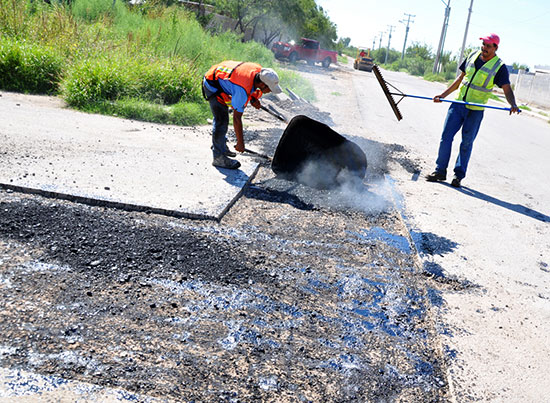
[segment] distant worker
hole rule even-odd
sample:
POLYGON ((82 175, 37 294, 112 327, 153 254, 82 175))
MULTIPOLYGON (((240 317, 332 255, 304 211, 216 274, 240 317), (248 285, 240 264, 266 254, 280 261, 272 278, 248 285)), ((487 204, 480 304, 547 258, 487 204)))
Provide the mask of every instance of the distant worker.
MULTIPOLYGON (((442 93, 433 98, 434 102, 439 102, 461 86, 457 100, 481 104, 486 104, 490 96, 491 91, 495 84, 503 90, 507 100, 511 107, 510 114, 520 112, 517 106, 513 92, 510 85, 508 70, 506 66, 496 54, 500 40, 498 35, 492 34, 478 39, 482 41, 481 51, 472 52, 460 67, 461 73, 451 85, 442 93), (466 77, 465 83, 461 81, 466 77)), ((459 152, 454 169, 454 177, 451 183, 452 187, 461 187, 461 180, 465 177, 473 146, 474 141, 479 130, 485 108, 476 106, 453 103, 449 108, 441 137, 435 171, 426 176, 426 180, 432 182, 446 180, 446 173, 450 158, 453 139, 462 126, 462 139, 459 152)))
POLYGON ((359 53, 360 57, 366 57, 367 55, 367 53, 363 50, 361 50, 360 55, 359 53))
POLYGON ((222 168, 236 169, 240 167, 240 162, 228 157, 235 157, 236 153, 229 150, 226 137, 229 123, 229 107, 233 107, 233 125, 237 141, 235 149, 240 152, 245 152, 243 133, 242 115, 249 101, 258 110, 261 106, 259 99, 262 95, 271 92, 277 94, 282 92, 277 74, 273 69, 265 68, 256 63, 232 61, 224 61, 211 67, 204 77, 202 87, 204 96, 209 102, 213 117, 212 145, 213 157, 212 165, 222 168))

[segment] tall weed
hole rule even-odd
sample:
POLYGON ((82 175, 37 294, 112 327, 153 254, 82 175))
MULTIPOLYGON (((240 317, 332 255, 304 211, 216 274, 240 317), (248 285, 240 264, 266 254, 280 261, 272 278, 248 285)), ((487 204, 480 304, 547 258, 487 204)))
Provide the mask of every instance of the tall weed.
MULTIPOLYGON (((0 0, 0 35, 2 39, 0 57, 0 88, 23 92, 54 93, 58 90, 69 104, 78 108, 137 118, 142 110, 141 118, 169 122, 193 122, 197 119, 205 119, 206 103, 202 100, 200 89, 202 75, 214 64, 227 59, 257 62, 271 68, 274 60, 271 52, 261 44, 254 42, 243 43, 240 36, 228 32, 217 35, 204 31, 193 15, 179 6, 165 7, 164 0, 150 1, 138 6, 129 6, 122 0, 74 0, 69 3, 51 0, 51 6, 39 0, 0 0), (190 118, 185 120, 184 114, 189 114, 190 118)), ((313 88, 298 76, 290 73, 281 73, 281 82, 309 100, 314 97, 313 88)))
POLYGON ((57 91, 62 76, 63 60, 53 49, 36 44, 17 41, 7 38, 0 38, 0 88, 10 91, 51 94, 57 91))

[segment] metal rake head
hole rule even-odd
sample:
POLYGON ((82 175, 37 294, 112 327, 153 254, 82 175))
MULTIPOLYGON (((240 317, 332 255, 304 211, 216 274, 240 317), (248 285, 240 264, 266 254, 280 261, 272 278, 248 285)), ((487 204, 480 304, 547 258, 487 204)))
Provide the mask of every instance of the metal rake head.
POLYGON ((391 107, 398 121, 402 119, 403 117, 397 105, 389 88, 388 89, 388 84, 383 78, 378 65, 373 65, 373 71, 391 107))

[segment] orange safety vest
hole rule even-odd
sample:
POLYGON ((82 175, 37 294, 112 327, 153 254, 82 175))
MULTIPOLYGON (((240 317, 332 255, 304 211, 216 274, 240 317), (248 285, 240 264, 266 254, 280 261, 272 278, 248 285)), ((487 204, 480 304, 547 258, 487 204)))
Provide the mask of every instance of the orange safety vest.
POLYGON ((218 88, 217 99, 222 105, 231 106, 231 96, 223 92, 223 90, 217 80, 229 80, 230 82, 243 88, 248 96, 248 100, 245 104, 245 107, 253 96, 257 99, 261 97, 262 93, 259 89, 253 92, 252 93, 255 75, 260 72, 262 68, 259 64, 248 62, 224 61, 211 67, 205 75, 208 84, 217 89, 218 88))

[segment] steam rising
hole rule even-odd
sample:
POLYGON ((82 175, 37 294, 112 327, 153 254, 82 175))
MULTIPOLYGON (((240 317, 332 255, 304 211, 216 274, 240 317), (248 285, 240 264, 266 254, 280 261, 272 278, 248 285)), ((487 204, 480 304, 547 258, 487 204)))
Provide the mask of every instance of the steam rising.
POLYGON ((326 160, 320 161, 315 161, 311 160, 307 162, 296 176, 296 181, 304 185, 314 188, 324 190, 316 195, 316 199, 313 204, 323 207, 339 210, 350 210, 363 212, 367 214, 378 214, 388 210, 392 204, 392 191, 391 186, 383 179, 378 179, 366 185, 361 178, 354 173, 344 169, 326 164, 326 160))

